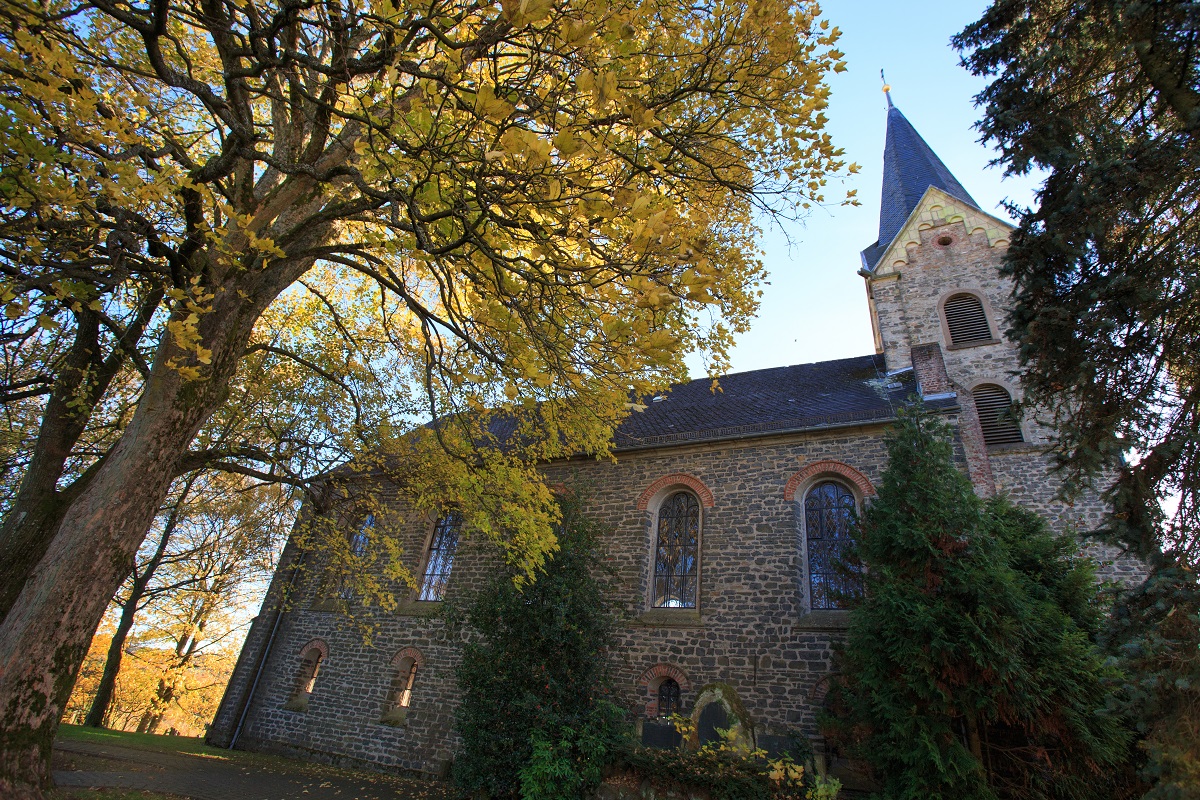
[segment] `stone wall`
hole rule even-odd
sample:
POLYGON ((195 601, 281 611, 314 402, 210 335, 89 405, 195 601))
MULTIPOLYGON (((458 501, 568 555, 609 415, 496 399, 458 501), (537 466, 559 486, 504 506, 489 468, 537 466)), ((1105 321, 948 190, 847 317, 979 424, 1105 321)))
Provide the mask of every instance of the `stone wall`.
MULTIPOLYGON (((845 629, 847 611, 810 611, 801 507, 807 486, 826 477, 838 479, 861 498, 870 494, 885 465, 884 426, 872 425, 748 440, 621 453, 619 461, 572 460, 546 466, 548 481, 567 485, 585 499, 589 511, 612 529, 606 552, 616 575, 622 623, 612 655, 612 682, 632 718, 646 718, 654 675, 682 675, 684 711, 690 711, 699 687, 717 682, 734 686, 760 737, 779 736, 794 728, 812 738, 835 643, 845 629), (679 487, 701 496, 700 588, 697 609, 651 609, 651 577, 656 504, 679 487)), ((249 707, 238 747, 285 752, 311 759, 374 765, 436 774, 444 772, 456 746, 452 730, 457 693, 453 674, 466 632, 447 627, 437 603, 404 602, 395 614, 355 614, 374 625, 369 641, 322 593, 319 565, 311 565, 300 578, 291 608, 282 615, 249 707), (380 723, 393 674, 392 658, 403 648, 416 648, 424 657, 406 720, 399 726, 380 723), (329 647, 306 712, 283 709, 294 690, 302 650, 316 638, 329 647)), ((993 456, 993 469, 1003 489, 1049 516, 1059 528, 1095 518, 1100 507, 1067 509, 1054 502, 1040 454, 1029 448, 993 456)), ((273 598, 280 594, 288 572, 282 568, 253 629, 209 739, 226 745, 274 621, 273 598)), ((456 559, 447 597, 460 599, 480 583, 496 561, 488 544, 467 538, 456 559)), ((433 520, 417 520, 399 528, 409 568, 418 573, 433 520)), ((966 467, 962 440, 956 442, 956 459, 966 467)))

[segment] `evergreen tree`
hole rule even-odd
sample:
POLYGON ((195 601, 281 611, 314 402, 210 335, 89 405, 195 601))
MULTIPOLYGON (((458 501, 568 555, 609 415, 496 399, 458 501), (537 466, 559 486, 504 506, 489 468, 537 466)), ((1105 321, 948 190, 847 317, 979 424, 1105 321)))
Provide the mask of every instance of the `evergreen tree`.
POLYGON ((1103 711, 1105 667, 1088 633, 1096 621, 1094 576, 1087 562, 1072 559, 1073 542, 1053 535, 1036 515, 999 498, 986 502, 977 498, 968 479, 954 467, 948 426, 918 410, 906 413, 889 440, 889 462, 877 499, 866 511, 860 527, 858 554, 864 568, 865 597, 853 616, 832 694, 827 733, 869 763, 887 798, 1023 798, 1095 798, 1103 796, 1126 752, 1127 736, 1113 715, 1103 711))
POLYGON ((604 573, 598 541, 601 526, 582 514, 578 501, 563 501, 563 523, 558 535, 559 546, 533 584, 518 585, 511 574, 498 574, 476 595, 466 613, 466 622, 478 635, 466 645, 457 676, 462 699, 456 713, 456 728, 463 745, 454 762, 454 779, 469 792, 497 798, 518 796, 524 780, 527 795, 536 794, 536 786, 548 786, 562 797, 575 797, 587 783, 597 783, 608 748, 615 739, 619 713, 605 699, 604 679, 614 619, 601 578, 604 573))
POLYGON ((1144 800, 1182 800, 1200 797, 1200 589, 1195 571, 1177 565, 1156 570, 1144 584, 1119 602, 1100 641, 1112 653, 1125 678, 1114 697, 1114 707, 1132 723, 1140 736, 1141 774, 1151 788, 1144 800))
POLYGON ((1200 417, 1200 376, 1194 355, 1200 350, 1200 63, 1200 7, 1188 0, 995 0, 983 16, 955 38, 968 69, 993 81, 977 98, 985 112, 979 126, 986 140, 999 147, 1009 173, 1046 172, 1036 208, 1023 210, 1005 264, 1016 285, 1010 335, 1020 341, 1025 401, 1054 412, 1063 474, 1075 488, 1112 469, 1131 448, 1145 456, 1120 471, 1110 535, 1152 564, 1164 548, 1196 566, 1200 557, 1200 417), (1178 493, 1181 501, 1170 525, 1155 524, 1161 498, 1178 493))

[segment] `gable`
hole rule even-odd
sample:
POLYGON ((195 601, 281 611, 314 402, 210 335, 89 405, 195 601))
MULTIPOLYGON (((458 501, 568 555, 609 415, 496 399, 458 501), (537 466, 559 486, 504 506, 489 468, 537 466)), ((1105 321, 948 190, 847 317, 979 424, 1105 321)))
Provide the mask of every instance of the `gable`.
POLYGON ((872 271, 874 276, 885 276, 908 264, 907 246, 920 244, 920 232, 931 228, 962 221, 969 235, 981 232, 986 234, 989 245, 1006 247, 1015 228, 1012 224, 978 209, 931 185, 892 241, 883 252, 872 271))

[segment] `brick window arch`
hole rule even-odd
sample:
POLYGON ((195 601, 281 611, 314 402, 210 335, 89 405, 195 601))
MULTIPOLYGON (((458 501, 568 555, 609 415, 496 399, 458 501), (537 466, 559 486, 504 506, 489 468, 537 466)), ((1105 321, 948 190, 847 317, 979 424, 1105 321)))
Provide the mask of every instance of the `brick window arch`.
POLYGON ((685 487, 693 492, 699 500, 702 507, 711 509, 715 504, 714 496, 711 490, 699 479, 692 475, 685 473, 673 473, 659 478, 647 487, 639 497, 636 509, 644 511, 649 510, 652 502, 663 490, 673 487, 685 487))
POLYGON ((790 478, 785 486, 784 495, 786 501, 794 501, 798 490, 815 477, 827 475, 832 476, 839 476, 849 482, 860 494, 863 498, 872 497, 877 493, 870 480, 860 471, 842 462, 831 460, 821 460, 808 465, 796 473, 790 478))
POLYGON ((653 719, 682 711, 682 698, 684 693, 690 691, 690 681, 682 670, 673 665, 661 663, 648 668, 638 679, 638 684, 643 687, 645 700, 645 713, 647 718, 653 719), (668 692, 673 694, 678 706, 666 712, 660 706, 662 685, 669 681, 674 683, 678 693, 668 686, 668 692))
POLYGON ((308 701, 314 691, 319 673, 322 665, 328 656, 329 649, 325 642, 315 638, 303 647, 300 654, 300 664, 296 674, 292 692, 284 708, 289 710, 302 711, 307 710, 308 701))

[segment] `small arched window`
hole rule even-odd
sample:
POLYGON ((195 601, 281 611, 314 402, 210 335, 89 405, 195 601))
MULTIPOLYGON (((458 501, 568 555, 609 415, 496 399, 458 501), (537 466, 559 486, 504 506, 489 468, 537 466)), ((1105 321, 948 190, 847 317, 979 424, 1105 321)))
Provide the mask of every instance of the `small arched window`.
POLYGON ((982 384, 971 390, 986 446, 1020 443, 1024 441, 1019 422, 1014 413, 1012 397, 1007 390, 997 384, 982 384))
POLYGON ((418 599, 422 601, 443 601, 452 569, 461 531, 462 519, 458 512, 452 511, 437 520, 430 544, 418 599))
POLYGON ((659 508, 655 557, 653 606, 667 608, 695 608, 697 603, 698 552, 700 528, 700 507, 697 498, 689 492, 679 491, 668 496, 659 508))
POLYGON ((411 704, 413 689, 419 667, 417 659, 410 655, 400 659, 393 674, 381 721, 386 724, 400 724, 407 718, 407 710, 411 704))
POLYGON ((681 712, 682 708, 681 701, 681 689, 679 683, 671 678, 666 678, 659 684, 658 691, 657 713, 659 717, 665 718, 681 712))
POLYGON ((303 711, 307 710, 309 699, 315 688, 317 678, 326 654, 324 647, 319 643, 314 641, 302 651, 300 668, 297 673, 292 694, 285 706, 286 710, 303 711))
POLYGON ((847 563, 845 557, 852 542, 852 533, 856 512, 856 498, 848 488, 836 481, 826 480, 813 485, 805 495, 804 514, 808 561, 811 604, 813 610, 847 609, 862 592, 861 578, 856 569, 847 563))
POLYGON ((948 298, 943 305, 946 323, 951 345, 959 345, 994 340, 982 302, 978 296, 970 293, 959 293, 948 298))

